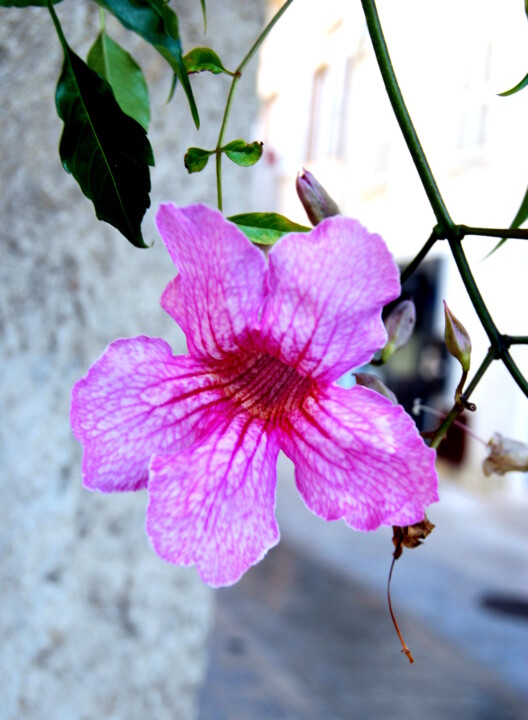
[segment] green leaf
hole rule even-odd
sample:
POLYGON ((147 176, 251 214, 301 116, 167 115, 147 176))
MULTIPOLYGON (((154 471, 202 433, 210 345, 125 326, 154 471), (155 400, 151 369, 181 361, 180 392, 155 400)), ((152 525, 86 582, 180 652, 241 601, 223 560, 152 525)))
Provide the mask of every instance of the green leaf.
POLYGON ((204 71, 208 71, 214 74, 225 73, 233 77, 233 73, 229 72, 223 65, 219 57, 214 51, 209 48, 199 48, 192 49, 183 59, 188 74, 190 74, 204 71))
POLYGON ((206 167, 210 155, 214 154, 215 151, 209 151, 195 147, 190 147, 184 157, 184 164, 189 173, 189 174, 202 171, 206 167))
POLYGON ((56 104, 58 113, 64 124, 59 150, 64 168, 73 175, 84 193, 93 202, 97 218, 113 225, 136 247, 146 247, 141 234, 141 220, 150 203, 150 178, 148 166, 154 164, 151 147, 145 132, 141 125, 124 113, 119 106, 108 83, 80 59, 64 42, 63 47, 65 55, 62 71, 56 90, 56 104))
POLYGON ((135 32, 155 48, 167 61, 175 74, 182 84, 190 106, 192 117, 198 129, 200 123, 198 112, 185 66, 183 62, 181 43, 179 33, 178 18, 165 0, 96 0, 104 7, 112 13, 126 28, 135 32))
POLYGON ((236 224, 252 242, 263 245, 272 245, 281 237, 286 234, 293 232, 309 232, 312 228, 297 224, 284 216, 276 213, 266 212, 256 212, 235 215, 227 218, 230 221, 236 224))
MULTIPOLYGON (((27 0, 0 0, 0 7, 18 7, 20 8, 32 6, 37 6, 41 7, 49 5, 48 4, 47 0, 33 0, 35 1, 27 0)), ((52 0, 53 5, 60 3, 63 0, 52 0)))
POLYGON ((205 0, 200 0, 202 9, 204 28, 204 33, 208 32, 207 31, 207 26, 206 9, 206 5, 205 0))
MULTIPOLYGON (((522 201, 521 205, 510 226, 510 228, 515 229, 520 227, 528 218, 528 187, 522 201)), ((486 257, 487 258, 489 257, 496 251, 506 242, 508 238, 502 238, 494 248, 490 251, 486 257)))
POLYGON ((220 149, 228 156, 228 158, 237 164, 246 167, 254 165, 259 160, 262 155, 263 149, 263 143, 256 141, 252 143, 247 143, 243 140, 239 139, 231 142, 220 149))
POLYGON ((509 90, 503 92, 498 94, 499 96, 503 97, 512 95, 518 92, 527 86, 528 86, 528 73, 519 83, 509 90))
POLYGON ((132 56, 102 31, 89 52, 87 59, 87 65, 100 74, 110 85, 114 93, 115 98, 123 111, 138 122, 147 130, 150 119, 150 110, 147 86, 141 69, 132 56))
POLYGON ((177 78, 175 74, 173 74, 172 77, 171 87, 170 90, 169 95, 167 99, 167 105, 171 101, 175 92, 177 85, 177 78))
POLYGON ((528 187, 523 199, 520 207, 510 227, 513 228, 519 228, 528 218, 528 187))

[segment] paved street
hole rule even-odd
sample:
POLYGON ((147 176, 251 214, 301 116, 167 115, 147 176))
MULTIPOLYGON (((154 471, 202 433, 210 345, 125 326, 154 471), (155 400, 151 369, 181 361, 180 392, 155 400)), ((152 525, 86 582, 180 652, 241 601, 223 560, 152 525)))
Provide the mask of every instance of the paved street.
POLYGON ((362 535, 346 529, 341 523, 325 524, 309 514, 295 496, 288 465, 282 463, 278 514, 284 540, 235 587, 218 591, 216 618, 211 636, 209 669, 201 694, 200 720, 380 720, 421 717, 433 720, 525 720, 528 716, 528 626, 525 603, 528 598, 528 535, 524 508, 479 498, 448 484, 442 488, 443 503, 430 511, 437 528, 423 548, 406 552, 396 566, 393 582, 393 603, 403 634, 417 661, 411 666, 403 656, 387 610, 385 586, 390 558, 390 532, 362 535))

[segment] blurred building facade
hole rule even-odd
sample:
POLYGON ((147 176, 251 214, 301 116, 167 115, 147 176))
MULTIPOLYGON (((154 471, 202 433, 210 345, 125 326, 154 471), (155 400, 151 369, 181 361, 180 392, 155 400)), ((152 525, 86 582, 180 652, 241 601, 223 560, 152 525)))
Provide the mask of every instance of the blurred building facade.
MULTIPOLYGON (((363 224, 382 235, 402 267, 418 253, 436 222, 389 104, 372 49, 360 3, 343 0, 305 0, 289 9, 262 49, 259 76, 261 107, 258 134, 266 146, 257 179, 253 209, 280 212, 299 222, 307 222, 295 192, 295 177, 303 166, 312 171, 338 203, 343 213, 360 219, 363 224)), ((417 0, 378 0, 380 18, 403 95, 449 211, 456 222, 479 227, 509 227, 526 190, 528 147, 525 129, 528 90, 506 98, 496 96, 516 84, 526 72, 527 23, 522 2, 497 3, 492 0, 434 3, 417 0)), ((446 356, 443 340, 443 298, 471 334, 473 373, 482 361, 489 345, 447 248, 439 242, 404 289, 418 304, 418 329, 408 348, 395 357, 387 377, 408 407, 419 396, 444 412, 450 407, 459 375, 458 364, 446 356)), ((510 240, 488 260, 484 258, 498 241, 470 236, 463 244, 485 301, 501 332, 513 335, 526 335, 528 253, 525 241, 510 240)), ((528 402, 501 363, 495 361, 472 396, 479 409, 466 420, 472 429, 487 442, 495 431, 528 442, 528 402)), ((462 435, 453 439, 447 449, 452 461, 460 461, 478 485, 503 483, 507 491, 527 493, 526 475, 512 473, 503 480, 484 478, 480 468, 486 449, 462 435)), ((515 347, 512 354, 523 372, 528 372, 528 348, 515 347)), ((270 2, 270 15, 283 3, 270 2)))

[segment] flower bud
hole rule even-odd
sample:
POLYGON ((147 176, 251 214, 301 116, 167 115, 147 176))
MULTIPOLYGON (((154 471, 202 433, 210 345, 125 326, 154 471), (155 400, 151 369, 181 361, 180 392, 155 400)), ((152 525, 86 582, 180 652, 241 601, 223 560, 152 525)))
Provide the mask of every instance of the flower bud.
POLYGON ((468 333, 464 327, 457 318, 453 315, 444 300, 445 318, 445 342, 448 352, 459 361, 464 372, 467 373, 470 367, 471 345, 471 341, 468 333))
POLYGON ((393 354, 407 343, 413 332, 416 320, 416 310, 413 300, 404 300, 395 307, 384 320, 384 322, 388 335, 388 340, 382 351, 381 362, 385 363, 393 354))
POLYGON ((512 471, 528 471, 528 446, 524 443, 504 437, 496 432, 488 443, 489 453, 490 453, 483 463, 483 471, 486 476, 493 474, 503 475, 507 472, 512 471))
POLYGON ((297 176, 296 183, 296 189, 300 200, 311 222, 314 226, 321 222, 323 219, 340 214, 340 210, 335 202, 321 185, 309 171, 303 170, 302 174, 297 176))
POLYGON ((396 395, 375 375, 367 373, 355 373, 356 384, 365 387, 374 391, 390 400, 393 404, 397 405, 398 401, 396 395))

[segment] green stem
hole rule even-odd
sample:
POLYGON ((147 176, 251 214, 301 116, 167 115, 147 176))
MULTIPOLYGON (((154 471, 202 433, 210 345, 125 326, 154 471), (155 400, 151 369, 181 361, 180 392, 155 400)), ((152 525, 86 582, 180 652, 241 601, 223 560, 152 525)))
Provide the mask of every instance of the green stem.
POLYGON ((464 396, 465 400, 468 400, 482 378, 487 369, 493 360, 497 358, 496 352, 494 348, 490 347, 483 361, 479 367, 472 380, 467 387, 464 396))
POLYGON ((439 239, 435 228, 424 245, 415 257, 405 268, 402 272, 400 279, 402 286, 408 278, 413 274, 437 241, 439 239))
POLYGON ((68 56, 69 46, 67 42, 63 32, 57 15, 52 4, 51 0, 46 0, 47 7, 50 14, 59 38, 61 45, 66 56, 68 56))
POLYGON ((498 350, 502 350, 503 342, 500 334, 488 311, 474 278, 461 244, 456 240, 449 240, 450 248, 463 283, 485 331, 493 346, 498 350))
POLYGON ((405 104, 392 64, 381 26, 375 2, 374 0, 361 0, 372 44, 390 102, 425 191, 439 224, 446 233, 453 230, 454 224, 445 205, 405 104))
POLYGON ((524 394, 528 397, 528 383, 508 351, 508 343, 498 330, 489 313, 472 274, 461 244, 457 239, 450 239, 449 244, 462 280, 481 323, 491 343, 497 357, 501 358, 512 377, 524 394))
POLYGON ((456 421, 458 417, 464 410, 470 396, 477 386, 492 361, 497 357, 495 349, 491 347, 488 352, 468 387, 461 397, 459 401, 455 402, 451 410, 439 427, 435 433, 430 443, 430 447, 437 450, 440 444, 445 437, 452 424, 456 421))
POLYGON ((234 95, 235 90, 245 68, 275 25, 293 2, 293 0, 287 0, 284 4, 272 18, 257 38, 234 72, 230 90, 228 95, 217 142, 215 150, 216 158, 217 205, 219 210, 223 210, 222 185, 222 154, 221 149, 234 95))
POLYGON ((217 193, 217 204, 219 211, 223 210, 222 177, 222 153, 221 148, 223 141, 232 102, 236 87, 240 78, 235 72, 230 88, 222 120, 222 122, 215 150, 216 158, 216 171, 217 193))
POLYGON ((464 404, 462 391, 467 378, 468 372, 463 370, 460 381, 455 391, 455 402, 464 404))
POLYGON ((501 357, 504 364, 510 373, 512 377, 524 394, 528 397, 528 382, 518 367, 508 351, 504 351, 501 357))
POLYGON ((265 39, 278 21, 293 2, 293 0, 286 0, 286 1, 273 17, 256 40, 235 71, 235 73, 241 74, 245 67, 255 54, 265 39))
POLYGON ((505 341, 508 346, 515 345, 524 344, 528 344, 528 336, 503 336, 505 341))
POLYGON ((492 237, 522 239, 528 240, 528 229, 517 229, 513 228, 507 229, 485 228, 472 227, 464 225, 458 225, 457 227, 461 236, 472 235, 487 237, 492 237))

